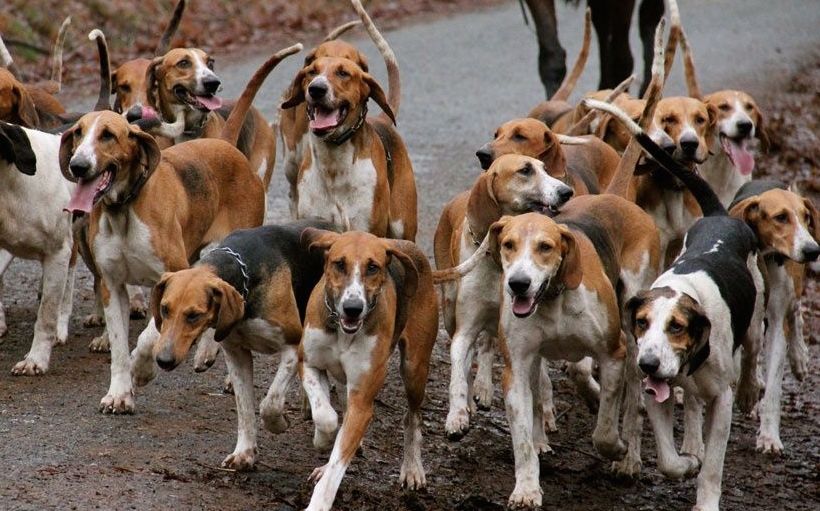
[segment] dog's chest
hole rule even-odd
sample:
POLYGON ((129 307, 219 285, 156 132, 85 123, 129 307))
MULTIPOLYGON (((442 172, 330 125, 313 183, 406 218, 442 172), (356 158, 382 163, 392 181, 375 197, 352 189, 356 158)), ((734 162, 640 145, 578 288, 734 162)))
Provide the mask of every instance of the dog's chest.
POLYGON ((726 154, 721 150, 717 154, 713 155, 702 165, 700 170, 703 177, 709 184, 715 192, 722 204, 727 208, 743 184, 751 180, 751 175, 745 176, 738 172, 726 154))
POLYGON ((361 331, 351 335, 338 331, 329 332, 324 329, 309 327, 305 329, 303 344, 305 360, 310 366, 329 371, 335 378, 351 387, 355 387, 359 382, 362 375, 368 373, 371 368, 372 353, 378 341, 377 337, 373 335, 368 335, 361 331))
POLYGON ((148 286, 156 283, 166 267, 154 251, 150 230, 130 208, 126 213, 113 215, 104 212, 99 220, 97 233, 93 241, 93 245, 96 262, 102 273, 116 282, 148 286))
POLYGON ((332 159, 314 155, 311 166, 303 173, 298 184, 298 192, 299 202, 297 208, 299 218, 320 218, 331 222, 345 229, 353 230, 370 231, 377 181, 377 172, 371 159, 354 159, 352 144, 349 151, 341 150, 332 159))

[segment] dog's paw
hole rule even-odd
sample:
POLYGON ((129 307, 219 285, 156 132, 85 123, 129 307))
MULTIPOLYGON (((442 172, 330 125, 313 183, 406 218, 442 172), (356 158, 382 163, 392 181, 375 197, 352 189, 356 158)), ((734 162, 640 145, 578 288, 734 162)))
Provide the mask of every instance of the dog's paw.
POLYGON ((83 320, 83 326, 86 328, 100 327, 105 325, 105 320, 103 315, 97 314, 88 314, 83 320))
POLYGON ((135 359, 132 365, 131 374, 133 384, 138 387, 142 387, 148 384, 156 377, 157 371, 153 359, 148 358, 144 360, 135 359))
POLYGON ((214 365, 217 356, 221 349, 220 344, 212 340, 203 338, 198 345, 194 358, 194 370, 197 372, 204 372, 214 365))
POLYGON ((411 490, 418 490, 426 486, 426 476, 420 459, 410 460, 405 459, 401 467, 399 481, 401 486, 411 490))
POLYGON ((133 394, 130 392, 114 395, 109 393, 100 400, 99 410, 104 414, 133 414, 135 410, 135 402, 133 394))
POLYGON ((593 434, 593 443, 597 451, 603 456, 612 461, 621 461, 627 453, 627 446, 621 439, 616 436, 613 438, 601 438, 593 434))
POLYGON ((106 353, 110 352, 110 345, 107 333, 105 331, 103 334, 95 338, 90 342, 89 347, 89 351, 97 353, 106 353))
POLYGON ((756 442, 756 450, 764 454, 777 455, 782 454, 784 448, 782 442, 777 434, 773 434, 759 433, 756 442))
POLYGON ((240 472, 253 470, 255 465, 255 449, 249 448, 238 452, 235 452, 226 457, 220 465, 224 468, 235 470, 240 472))
POLYGON ((663 475, 669 479, 676 480, 684 480, 693 478, 697 476, 700 470, 701 464, 700 459, 691 454, 682 453, 677 459, 676 461, 669 466, 664 467, 659 465, 659 469, 663 475))
POLYGON ((640 457, 635 457, 628 454, 623 460, 619 461, 613 462, 611 466, 611 471, 616 477, 626 479, 637 479, 641 471, 642 465, 640 457))
POLYGON ((808 361, 809 357, 807 345, 801 338, 800 340, 789 342, 788 357, 791 370, 794 377, 799 381, 803 381, 808 371, 808 361))
POLYGON ((15 376, 39 376, 45 374, 48 370, 48 361, 36 360, 34 358, 26 357, 25 359, 17 363, 11 370, 11 374, 15 376))
POLYGON ((536 454, 540 455, 545 454, 550 454, 555 453, 551 447, 548 442, 547 438, 543 438, 533 441, 533 446, 535 450, 536 454))
POLYGON ((234 391, 233 384, 231 380, 230 375, 226 375, 221 389, 224 394, 233 395, 234 391))
POLYGON ((476 378, 473 385, 473 398, 477 406, 478 410, 486 411, 491 409, 493 397, 493 389, 491 377, 487 378, 479 374, 476 378))
POLYGON ((308 480, 314 484, 318 483, 322 478, 327 467, 327 464, 320 467, 315 468, 310 475, 308 480))
POLYGON ((457 441, 462 439, 466 435, 470 428, 470 416, 469 411, 465 408, 452 410, 448 414, 445 425, 445 432, 448 439, 452 441, 457 441))
POLYGON ((147 317, 148 309, 144 295, 141 291, 131 296, 129 302, 129 315, 130 319, 135 320, 145 319, 147 317))
POLYGON ((516 486, 508 501, 508 508, 513 509, 528 509, 541 507, 542 503, 542 492, 540 488, 537 484, 533 487, 516 484, 516 486))
POLYGON ((285 432, 289 427, 289 422, 284 414, 281 410, 275 410, 265 404, 264 400, 260 407, 260 415, 264 428, 275 434, 280 434, 285 432))

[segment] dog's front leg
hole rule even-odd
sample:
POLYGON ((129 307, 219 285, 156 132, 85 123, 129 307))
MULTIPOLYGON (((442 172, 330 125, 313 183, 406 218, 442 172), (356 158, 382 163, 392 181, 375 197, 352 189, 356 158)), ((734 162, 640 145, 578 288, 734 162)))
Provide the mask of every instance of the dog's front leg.
POLYGON ((662 403, 658 403, 653 399, 649 398, 646 403, 647 413, 651 422, 657 445, 658 469, 665 477, 672 479, 679 479, 690 478, 696 475, 700 467, 700 461, 693 455, 689 454, 677 455, 674 439, 674 411, 675 401, 671 397, 662 403))
POLYGON ((194 358, 194 370, 197 372, 203 372, 208 370, 215 362, 221 348, 220 344, 214 340, 215 331, 209 328, 201 337, 198 343, 194 358))
POLYGON ((32 376, 41 375, 48 371, 51 353, 53 346, 57 340, 57 328, 60 308, 67 279, 71 252, 71 243, 66 243, 59 251, 44 258, 43 263, 42 290, 42 297, 34 328, 34 334, 30 350, 24 359, 16 364, 12 370, 12 374, 32 376))
POLYGON ((236 404, 238 423, 237 443, 233 453, 226 457, 222 463, 223 467, 241 471, 251 470, 254 466, 257 443, 256 439, 255 408, 253 382, 253 360, 251 351, 234 344, 229 337, 224 343, 225 359, 233 385, 236 404))
POLYGON ((260 405, 260 415, 266 429, 274 433, 282 433, 288 429, 289 423, 284 413, 285 401, 288 390, 296 372, 298 361, 297 346, 286 344, 281 351, 279 366, 266 396, 260 405))
POLYGON ((577 391, 584 401, 591 412, 594 413, 598 410, 600 402, 600 386, 593 377, 594 363, 594 359, 590 357, 586 357, 577 362, 567 364, 567 371, 575 386, 577 391))
POLYGON ((338 426, 338 415, 330 403, 328 378, 326 372, 309 365, 309 360, 304 360, 302 372, 303 387, 310 405, 311 415, 314 422, 314 433, 313 444, 315 448, 325 452, 333 443, 338 426))
POLYGON ((493 390, 492 373, 495 351, 494 346, 497 341, 494 336, 488 335, 479 336, 477 343, 476 356, 477 365, 476 374, 473 384, 473 396, 479 410, 488 410, 492 407, 493 390))
POLYGON ((539 385, 542 390, 541 395, 541 404, 543 411, 544 428, 546 432, 557 432, 557 427, 554 402, 553 397, 553 387, 549 373, 549 363, 546 358, 542 358, 540 365, 540 380, 539 385))
POLYGON ((619 436, 619 430, 620 408, 622 400, 624 367, 623 360, 617 360, 604 355, 599 360, 601 384, 600 401, 595 429, 592 436, 594 445, 599 452, 610 460, 617 461, 622 460, 626 452, 626 446, 619 436))
POLYGON ((132 365, 131 373, 133 383, 137 386, 145 386, 156 377, 156 367, 153 349, 156 342, 160 338, 160 333, 156 327, 155 319, 152 317, 147 326, 140 334, 138 338, 137 345, 131 353, 132 365))
POLYGON ((2 343, 2 338, 7 332, 7 325, 5 317, 5 311, 2 300, 4 289, 3 275, 13 259, 13 256, 10 252, 0 249, 0 343, 2 343))
POLYGON ((759 406, 760 425, 756 442, 756 450, 766 453, 778 454, 782 452, 783 446, 779 433, 781 412, 782 384, 785 366, 786 350, 786 342, 784 329, 783 306, 772 302, 778 296, 771 296, 766 333, 767 340, 765 392, 759 406))
POLYGON ((684 391, 684 430, 683 441, 681 447, 681 452, 685 454, 691 454, 702 460, 704 455, 703 428, 703 404, 700 398, 690 391, 684 391))
POLYGON ((449 409, 445 424, 445 433, 450 440, 459 440, 469 431, 470 421, 470 405, 469 401, 470 385, 470 374, 475 340, 481 332, 481 326, 478 318, 473 317, 475 311, 465 310, 465 315, 469 315, 457 329, 451 343, 450 351, 451 365, 449 391, 449 409))
POLYGON ((103 288, 103 303, 108 335, 111 347, 111 380, 108 392, 102 399, 100 403, 100 411, 104 413, 133 413, 135 408, 131 372, 131 359, 129 350, 128 339, 129 301, 125 283, 112 283, 106 280, 103 285, 111 291, 107 294, 103 288))
POLYGON ((59 309, 57 327, 57 337, 56 342, 59 344, 65 344, 68 336, 68 329, 73 307, 73 294, 76 265, 76 256, 70 260, 67 274, 59 309))
POLYGON ((732 415, 733 395, 732 387, 728 387, 707 405, 706 422, 706 450, 702 468, 698 477, 697 488, 697 504, 692 511, 718 511, 721 492, 722 475, 725 455, 730 432, 732 415))

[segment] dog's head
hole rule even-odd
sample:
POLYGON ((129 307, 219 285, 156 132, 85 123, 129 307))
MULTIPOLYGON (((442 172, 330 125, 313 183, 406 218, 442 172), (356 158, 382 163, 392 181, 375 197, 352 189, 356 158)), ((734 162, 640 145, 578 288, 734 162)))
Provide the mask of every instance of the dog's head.
POLYGON ((137 181, 148 179, 158 164, 161 156, 159 147, 153 137, 127 122, 122 116, 110 111, 87 113, 70 129, 63 133, 59 153, 60 170, 67 179, 78 183, 67 209, 72 212, 88 213, 98 201, 112 204, 123 200, 130 195, 137 181))
POLYGON ((151 297, 151 311, 160 336, 153 348, 153 355, 157 363, 162 369, 171 370, 178 366, 186 357, 191 347, 209 327, 216 329, 215 340, 220 341, 224 340, 236 324, 243 318, 245 303, 239 292, 232 286, 217 276, 212 268, 204 265, 171 273, 165 273, 154 287, 151 297))
POLYGON ((523 118, 509 121, 501 125, 495 132, 493 140, 483 145, 476 153, 482 169, 487 170, 497 157, 507 154, 517 154, 536 158, 542 161, 549 175, 559 179, 566 179, 566 162, 563 151, 555 134, 544 123, 532 118, 523 118))
POLYGON ((158 118, 158 113, 149 105, 148 96, 148 87, 146 82, 147 72, 151 64, 151 60, 143 58, 137 58, 126 62, 115 69, 112 73, 112 89, 111 93, 115 95, 114 110, 126 116, 129 121, 158 118))
POLYGON ((688 97, 671 97, 661 99, 658 104, 655 113, 652 126, 649 131, 650 137, 674 158, 681 163, 689 166, 702 163, 707 159, 710 153, 710 144, 717 124, 717 109, 697 99, 688 97))
POLYGON ((322 58, 342 58, 347 59, 357 64, 365 73, 369 72, 368 62, 365 55, 359 51, 356 47, 342 40, 338 40, 325 41, 310 51, 306 56, 304 61, 303 68, 309 66, 316 60, 322 58))
POLYGON ((346 58, 332 57, 324 57, 316 59, 298 72, 290 89, 290 95, 282 104, 282 108, 291 108, 303 102, 307 102, 307 111, 309 119, 309 128, 314 135, 323 137, 342 132, 356 125, 362 114, 368 100, 372 98, 395 123, 395 118, 384 92, 376 80, 355 62, 346 58))
MULTIPOLYGON (((631 138, 631 135, 623 123, 617 121, 610 114, 599 114, 599 116, 590 123, 590 130, 619 153, 623 153, 631 138)), ((638 123, 646 104, 645 100, 632 98, 625 94, 621 94, 612 102, 626 113, 634 122, 638 123)), ((587 95, 593 99, 603 99, 609 94, 605 94, 601 97, 598 93, 587 95)), ((577 108, 582 108, 581 112, 586 113, 586 107, 582 104, 577 108)))
POLYGON ((177 116, 187 110, 193 110, 206 113, 222 107, 222 100, 215 95, 221 88, 221 80, 213 70, 214 60, 204 50, 176 48, 171 50, 163 56, 153 59, 146 71, 146 99, 151 107, 160 112, 166 121, 176 120, 177 116))
POLYGON ((25 86, 14 77, 9 71, 4 68, 0 67, 0 120, 9 122, 31 128, 36 128, 39 124, 39 117, 37 113, 33 99, 25 86))
POLYGON ((404 284, 405 288, 404 295, 411 296, 415 293, 418 280, 418 271, 410 256, 403 251, 401 245, 409 242, 379 238, 369 233, 352 231, 341 234, 330 231, 308 228, 303 233, 303 241, 312 249, 325 250, 325 266, 322 280, 316 287, 323 286, 324 301, 329 310, 338 316, 341 329, 348 334, 354 334, 360 330, 366 319, 378 305, 378 300, 389 278, 389 265, 394 257, 400 261, 405 270, 404 284))
POLYGON ((557 223, 550 218, 536 213, 529 213, 517 216, 504 216, 490 228, 490 251, 500 262, 504 272, 503 281, 504 292, 509 295, 512 312, 516 317, 523 318, 530 316, 535 312, 545 291, 556 286, 563 286, 568 289, 575 289, 580 286, 583 276, 578 245, 574 234, 565 226, 557 223))
POLYGON ((764 149, 768 148, 769 142, 762 114, 753 98, 745 92, 734 90, 723 90, 711 94, 704 99, 705 103, 715 108, 717 112, 717 138, 714 143, 719 143, 722 149, 732 162, 736 169, 744 175, 750 175, 754 167, 754 157, 753 148, 751 143, 753 138, 758 137, 764 149))
POLYGON ((669 398, 670 392, 669 380, 676 377, 686 365, 690 375, 706 361, 710 353, 709 342, 711 323, 705 312, 698 302, 690 296, 667 287, 660 287, 643 291, 628 301, 626 305, 626 311, 629 316, 631 330, 638 344, 638 364, 641 370, 645 374, 644 385, 647 392, 654 395, 656 401, 662 402, 669 398))
POLYGON ((820 255, 820 246, 817 241, 820 237, 820 215, 810 199, 802 197, 791 191, 779 189, 772 189, 739 202, 732 207, 730 214, 746 222, 756 234, 764 254, 773 252, 801 263, 816 261, 820 255))

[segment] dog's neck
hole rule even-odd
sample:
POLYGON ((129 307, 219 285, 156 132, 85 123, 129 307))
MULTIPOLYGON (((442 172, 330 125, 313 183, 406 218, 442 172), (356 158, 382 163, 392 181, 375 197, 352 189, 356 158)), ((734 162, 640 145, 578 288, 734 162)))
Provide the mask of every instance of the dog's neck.
POLYGON ((503 213, 501 207, 492 197, 491 192, 492 183, 489 175, 483 175, 476 183, 471 190, 468 201, 466 217, 466 227, 464 235, 469 237, 473 245, 478 246, 487 234, 491 225, 500 219, 503 213))
POLYGON ((340 144, 329 142, 324 138, 310 133, 310 139, 311 154, 314 166, 322 171, 324 175, 332 180, 346 176, 352 171, 357 160, 368 157, 365 150, 372 135, 370 126, 365 125, 355 131, 353 135, 340 144))

